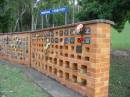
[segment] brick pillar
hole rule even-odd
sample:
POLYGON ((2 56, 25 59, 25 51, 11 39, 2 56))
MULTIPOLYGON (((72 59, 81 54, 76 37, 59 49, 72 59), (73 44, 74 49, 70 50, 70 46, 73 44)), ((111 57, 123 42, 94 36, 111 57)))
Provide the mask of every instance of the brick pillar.
POLYGON ((109 80, 109 76, 110 60, 110 27, 111 29, 110 24, 104 23, 99 23, 95 24, 95 31, 97 32, 93 33, 92 38, 92 45, 91 52, 92 52, 90 61, 91 63, 89 67, 88 68, 88 72, 90 73, 92 81, 90 87, 89 85, 90 91, 90 97, 108 97, 109 80))

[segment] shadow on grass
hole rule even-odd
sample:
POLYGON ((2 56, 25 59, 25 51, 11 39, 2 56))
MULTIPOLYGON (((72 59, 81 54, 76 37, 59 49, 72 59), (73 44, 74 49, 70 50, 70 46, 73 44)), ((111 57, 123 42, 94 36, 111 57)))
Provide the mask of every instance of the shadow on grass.
POLYGON ((25 76, 22 71, 22 69, 14 67, 11 67, 7 65, 1 65, 0 63, 0 97, 51 97, 44 91, 43 91, 36 85, 32 82, 30 82, 30 79, 25 76))

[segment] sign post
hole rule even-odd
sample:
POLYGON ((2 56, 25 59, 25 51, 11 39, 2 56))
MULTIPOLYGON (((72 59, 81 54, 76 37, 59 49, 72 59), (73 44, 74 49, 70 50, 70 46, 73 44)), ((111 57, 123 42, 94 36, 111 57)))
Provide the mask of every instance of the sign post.
POLYGON ((41 16, 45 16, 51 14, 66 13, 65 14, 65 24, 67 24, 67 12, 70 10, 66 7, 62 7, 54 9, 42 10, 40 13, 41 16))

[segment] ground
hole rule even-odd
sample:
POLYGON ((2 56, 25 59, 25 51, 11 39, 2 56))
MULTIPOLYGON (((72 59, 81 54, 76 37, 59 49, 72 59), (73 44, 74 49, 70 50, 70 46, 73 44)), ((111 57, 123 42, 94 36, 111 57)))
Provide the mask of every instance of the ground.
POLYGON ((46 92, 42 90, 36 85, 31 81, 32 80, 26 77, 22 70, 23 69, 7 66, 9 65, 4 65, 0 64, 0 97, 50 97, 46 92))
POLYGON ((110 76, 110 87, 109 91, 110 93, 109 92, 110 97, 130 97, 130 55, 129 57, 121 56, 116 56, 112 55, 111 60, 110 76))
POLYGON ((130 27, 130 23, 129 25, 128 22, 127 22, 123 31, 119 33, 120 32, 118 32, 114 29, 112 29, 112 33, 111 38, 112 36, 111 40, 112 44, 111 55, 112 53, 111 57, 111 61, 110 76, 110 86, 109 93, 110 97, 130 97, 130 29, 129 31, 130 27))

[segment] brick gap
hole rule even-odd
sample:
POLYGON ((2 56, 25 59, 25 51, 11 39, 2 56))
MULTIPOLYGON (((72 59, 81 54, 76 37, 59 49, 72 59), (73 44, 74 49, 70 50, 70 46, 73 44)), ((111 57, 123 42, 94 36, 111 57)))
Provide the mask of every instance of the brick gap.
POLYGON ((84 74, 87 73, 87 66, 83 65, 81 65, 81 69, 80 72, 84 74))
POLYGON ((78 65, 79 64, 75 63, 70 64, 72 65, 72 70, 78 70, 78 65))
POLYGON ((65 80, 69 80, 70 76, 69 73, 65 73, 65 80))
POLYGON ((77 83, 77 76, 73 75, 72 76, 72 82, 77 83))
POLYGON ((70 62, 69 61, 65 61, 65 68, 70 68, 70 62))

